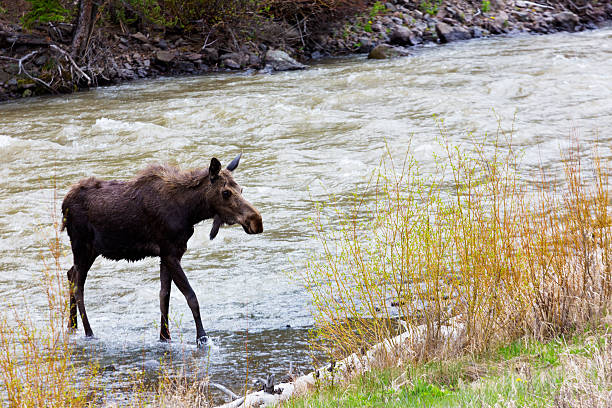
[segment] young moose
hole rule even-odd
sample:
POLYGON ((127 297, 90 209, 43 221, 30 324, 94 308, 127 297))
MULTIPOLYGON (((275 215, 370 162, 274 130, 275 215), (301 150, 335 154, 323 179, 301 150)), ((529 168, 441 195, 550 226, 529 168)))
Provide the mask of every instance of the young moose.
POLYGON ((207 339, 201 320, 198 301, 179 262, 187 248, 187 242, 194 232, 193 226, 203 220, 213 218, 213 224, 209 239, 214 238, 223 224, 240 224, 249 235, 263 232, 263 225, 260 213, 242 197, 242 188, 233 180, 232 173, 239 164, 240 154, 222 171, 220 161, 213 157, 209 169, 186 171, 181 171, 174 167, 158 165, 149 166, 133 179, 125 182, 100 180, 93 177, 82 180, 70 189, 62 204, 63 222, 71 241, 74 263, 67 273, 70 286, 70 311, 69 328, 77 328, 76 306, 79 311, 86 336, 93 336, 84 305, 84 286, 89 269, 99 254, 107 259, 135 261, 148 257, 160 257, 160 279, 161 283, 160 300, 161 318, 160 341, 170 341, 168 322, 169 300, 172 280, 184 295, 193 314, 196 326, 196 343, 201 346, 207 339))

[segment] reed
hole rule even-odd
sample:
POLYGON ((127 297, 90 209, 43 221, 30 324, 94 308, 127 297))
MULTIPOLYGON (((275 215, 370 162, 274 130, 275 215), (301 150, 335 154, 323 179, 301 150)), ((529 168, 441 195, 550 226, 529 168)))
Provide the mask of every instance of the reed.
POLYGON ((404 330, 415 331, 421 324, 426 328, 419 342, 412 345, 413 359, 425 359, 450 353, 481 351, 527 335, 543 339, 597 322, 610 309, 612 298, 610 191, 610 167, 596 152, 589 161, 581 155, 578 143, 562 157, 563 175, 548 174, 543 168, 535 172, 526 170, 512 141, 512 134, 498 130, 494 137, 479 141, 473 138, 469 149, 450 144, 447 132, 440 123, 440 155, 437 169, 427 175, 411 151, 400 161, 388 150, 366 189, 356 193, 350 208, 331 197, 328 203, 319 203, 312 224, 323 249, 321 256, 312 256, 301 275, 311 296, 316 327, 313 346, 324 350, 333 359, 339 359, 404 330), (454 317, 461 334, 450 338, 441 334, 442 327, 454 317))

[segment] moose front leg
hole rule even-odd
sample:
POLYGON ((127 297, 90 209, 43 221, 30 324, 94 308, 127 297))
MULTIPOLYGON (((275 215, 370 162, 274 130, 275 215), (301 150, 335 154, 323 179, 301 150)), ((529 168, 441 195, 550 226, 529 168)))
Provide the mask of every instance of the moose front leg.
POLYGON ((185 275, 180 265, 180 258, 170 256, 162 257, 162 269, 165 268, 170 272, 172 280, 176 285, 185 297, 193 315, 196 327, 196 342, 199 347, 205 344, 207 340, 206 333, 203 328, 200 313, 198 300, 185 275))
POLYGON ((167 266, 164 262, 161 262, 160 269, 160 281, 161 285, 160 294, 160 308, 161 314, 160 337, 160 341, 170 341, 171 339, 169 328, 168 313, 172 279, 171 274, 167 266))

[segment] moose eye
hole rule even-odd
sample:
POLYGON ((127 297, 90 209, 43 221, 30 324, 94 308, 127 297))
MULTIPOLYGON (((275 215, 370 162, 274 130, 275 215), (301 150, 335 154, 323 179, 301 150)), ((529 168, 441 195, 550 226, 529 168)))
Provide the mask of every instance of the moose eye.
POLYGON ((222 193, 222 195, 224 199, 228 199, 231 195, 231 192, 228 190, 224 190, 222 193))

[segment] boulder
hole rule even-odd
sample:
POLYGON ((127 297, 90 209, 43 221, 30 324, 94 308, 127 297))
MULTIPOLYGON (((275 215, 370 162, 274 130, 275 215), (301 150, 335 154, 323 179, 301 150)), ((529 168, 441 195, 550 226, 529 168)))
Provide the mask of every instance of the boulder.
POLYGON ((368 55, 368 59, 387 59, 395 57, 404 56, 409 55, 408 51, 398 47, 394 47, 386 44, 380 44, 373 48, 368 55))
POLYGON ((225 58, 227 59, 223 59, 223 63, 225 66, 226 67, 232 69, 236 69, 236 70, 241 68, 241 65, 233 59, 231 58, 225 58))
POLYGON ((248 65, 257 67, 261 65, 261 58, 257 55, 253 53, 248 53, 248 65))
POLYGON ((173 52, 169 51, 159 50, 161 51, 157 51, 156 56, 157 61, 165 63, 169 63, 175 58, 175 54, 173 52))
POLYGON ((366 37, 362 37, 358 38, 358 43, 356 44, 357 48, 357 52, 362 53, 368 53, 372 50, 373 44, 370 38, 366 37))
POLYGON ((568 11, 564 11, 553 15, 553 21, 555 25, 563 29, 572 31, 578 25, 580 21, 578 16, 572 12, 568 11))
POLYGON ((436 32, 439 38, 442 43, 446 43, 455 41, 471 39, 472 37, 470 32, 466 29, 460 26, 451 26, 443 22, 440 22, 435 25, 436 32))
POLYGON ((202 51, 205 60, 206 60, 210 63, 212 63, 216 62, 219 58, 218 50, 215 48, 204 48, 202 51))
POLYGON ((191 53, 187 55, 187 59, 191 61, 196 61, 202 59, 202 54, 196 53, 191 53))
POLYGON ((404 26, 396 26, 396 28, 391 32, 390 39, 391 44, 395 44, 403 46, 408 45, 413 46, 417 44, 417 39, 414 35, 410 29, 404 26))
POLYGON ((281 71, 294 70, 305 69, 306 66, 298 62, 294 59, 289 56, 286 52, 279 50, 268 50, 265 56, 265 64, 270 66, 275 71, 281 71))

